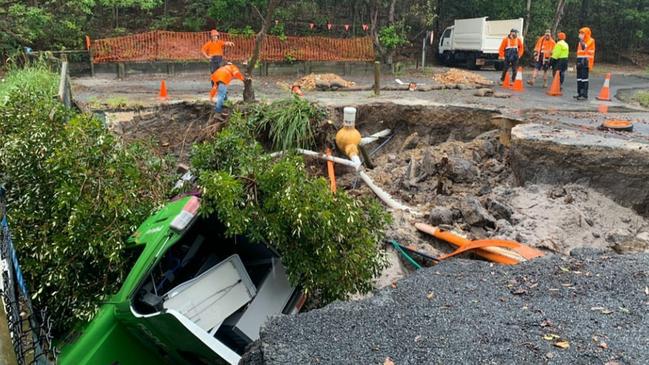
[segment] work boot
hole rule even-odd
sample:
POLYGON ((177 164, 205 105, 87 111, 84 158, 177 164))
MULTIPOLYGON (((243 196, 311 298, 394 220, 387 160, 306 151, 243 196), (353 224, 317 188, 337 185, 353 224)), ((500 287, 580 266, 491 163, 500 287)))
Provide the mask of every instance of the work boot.
POLYGON ((534 82, 536 81, 533 80, 527 80, 527 84, 531 86, 534 86, 534 82))
POLYGON ((544 79, 543 84, 543 88, 547 88, 547 79, 544 79))

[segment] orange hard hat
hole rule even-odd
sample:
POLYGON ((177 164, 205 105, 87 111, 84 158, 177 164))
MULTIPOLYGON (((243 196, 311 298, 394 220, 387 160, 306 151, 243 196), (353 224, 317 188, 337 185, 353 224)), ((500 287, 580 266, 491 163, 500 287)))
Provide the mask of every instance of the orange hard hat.
POLYGON ((219 34, 219 33, 216 29, 212 29, 210 33, 211 36, 218 36, 219 34))
POLYGON ((566 34, 563 32, 559 32, 558 35, 558 39, 563 40, 567 39, 566 38, 566 34))

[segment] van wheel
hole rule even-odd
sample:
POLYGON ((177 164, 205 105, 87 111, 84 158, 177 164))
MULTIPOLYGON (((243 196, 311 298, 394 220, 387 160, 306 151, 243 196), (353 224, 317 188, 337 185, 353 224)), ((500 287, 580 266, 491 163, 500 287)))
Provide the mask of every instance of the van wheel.
POLYGON ((476 70, 479 68, 476 64, 476 57, 475 55, 471 55, 467 57, 467 67, 472 70, 476 70))
POLYGON ((443 64, 446 66, 452 66, 454 63, 454 58, 449 52, 445 52, 443 55, 443 64))

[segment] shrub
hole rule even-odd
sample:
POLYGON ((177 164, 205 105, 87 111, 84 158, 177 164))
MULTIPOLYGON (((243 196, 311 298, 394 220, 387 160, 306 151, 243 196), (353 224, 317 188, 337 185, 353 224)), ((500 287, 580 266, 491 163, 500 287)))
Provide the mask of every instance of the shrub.
POLYGON ((212 141, 195 146, 193 165, 198 174, 203 193, 202 215, 216 214, 227 228, 226 234, 230 236, 243 235, 255 242, 264 243, 278 251, 287 270, 291 282, 300 283, 307 292, 318 292, 324 301, 328 301, 345 298, 349 293, 366 292, 372 289, 372 280, 382 269, 384 261, 379 246, 389 216, 374 199, 357 199, 342 191, 332 194, 325 179, 311 177, 307 174, 302 157, 293 155, 285 156, 275 161, 264 152, 260 144, 249 137, 255 133, 250 128, 255 124, 238 112, 230 118, 230 124, 212 141))
POLYGON ((313 147, 315 140, 314 128, 325 118, 326 114, 324 109, 300 97, 294 96, 290 98, 276 101, 266 106, 259 106, 252 114, 251 122, 256 128, 257 133, 267 137, 272 143, 273 148, 277 150, 285 150, 295 148, 308 148, 313 147))
MULTIPOLYGON (((39 308, 47 308, 53 319, 54 333, 59 335, 68 331, 79 321, 85 321, 91 318, 106 295, 116 291, 130 268, 126 264, 125 240, 157 204, 163 201, 170 182, 164 177, 169 163, 156 156, 143 145, 126 146, 106 130, 97 119, 64 108, 53 96, 51 82, 56 82, 56 77, 36 68, 19 71, 26 81, 23 89, 6 90, 7 85, 0 86, 0 94, 5 93, 0 105, 0 181, 7 189, 7 206, 11 227, 20 261, 35 304, 39 308), (33 86, 30 80, 50 80, 33 86)), ((11 71, 9 77, 19 77, 11 71)))

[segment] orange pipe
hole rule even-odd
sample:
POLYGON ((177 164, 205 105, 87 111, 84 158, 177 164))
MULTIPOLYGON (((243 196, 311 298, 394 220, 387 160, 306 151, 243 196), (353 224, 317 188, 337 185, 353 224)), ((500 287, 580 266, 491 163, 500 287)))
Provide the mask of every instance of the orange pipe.
POLYGON ((536 249, 519 243, 514 241, 498 240, 480 240, 472 241, 451 232, 442 230, 436 227, 421 223, 416 223, 415 226, 418 230, 431 235, 439 239, 450 243, 459 248, 451 254, 439 258, 441 259, 449 257, 471 250, 475 250, 477 255, 494 262, 508 265, 512 265, 538 257, 543 256, 543 252, 536 249))
MULTIPOLYGON (((328 174, 330 181, 330 189, 332 193, 336 193, 336 179, 333 161, 329 160, 327 160, 327 166, 328 174)), ((331 149, 327 147, 326 149, 326 153, 327 157, 331 157, 331 149)))

